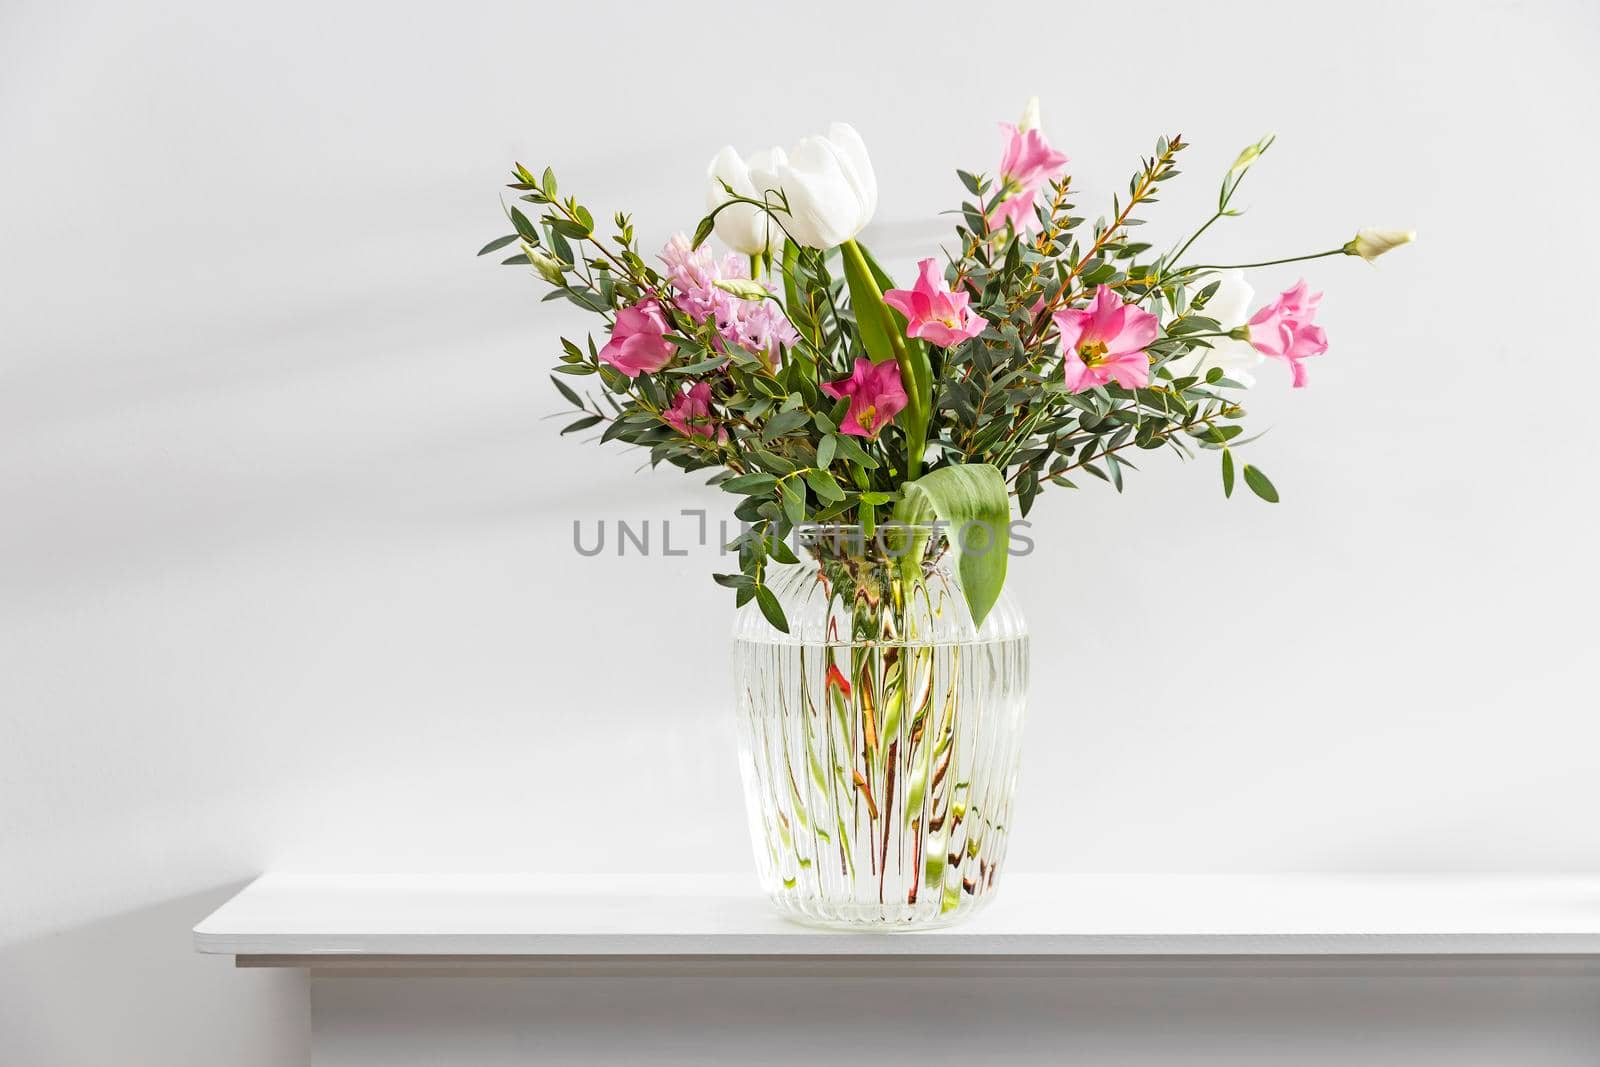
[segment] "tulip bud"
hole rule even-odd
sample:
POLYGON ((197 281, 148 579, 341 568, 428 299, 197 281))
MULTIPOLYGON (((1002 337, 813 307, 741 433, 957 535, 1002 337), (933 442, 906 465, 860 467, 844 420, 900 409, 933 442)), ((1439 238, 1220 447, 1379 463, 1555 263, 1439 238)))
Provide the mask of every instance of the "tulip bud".
POLYGON ((1021 119, 1018 125, 1018 130, 1024 132, 1031 129, 1039 128, 1041 124, 1039 99, 1036 95, 1029 98, 1021 119))
POLYGON ((771 294, 758 282, 746 279, 733 278, 731 279, 716 279, 712 284, 717 288, 744 300, 763 300, 771 294))
POLYGON ((537 273, 550 284, 560 286, 565 284, 561 261, 535 247, 527 241, 523 241, 519 244, 524 254, 537 273))
POLYGON ((1359 256, 1370 263, 1379 256, 1397 247, 1413 242, 1416 238, 1416 231, 1361 229, 1353 239, 1343 246, 1343 250, 1346 254, 1359 256))

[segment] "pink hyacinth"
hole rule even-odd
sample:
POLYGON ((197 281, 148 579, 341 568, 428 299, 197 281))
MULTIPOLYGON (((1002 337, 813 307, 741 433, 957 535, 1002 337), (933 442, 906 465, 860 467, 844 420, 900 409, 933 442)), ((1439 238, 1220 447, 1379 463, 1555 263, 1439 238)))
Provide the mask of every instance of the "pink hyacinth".
POLYGON ((780 357, 782 351, 796 343, 798 335, 780 307, 770 300, 745 300, 715 286, 718 280, 750 279, 747 259, 731 254, 718 258, 708 245, 693 250, 686 235, 678 234, 659 253, 674 291, 673 304, 697 324, 714 322, 722 342, 737 345, 773 363, 780 357))
POLYGON ((676 395, 668 409, 662 413, 662 418, 682 434, 725 442, 728 436, 725 428, 721 427, 711 415, 712 390, 709 382, 701 381, 676 395))
POLYGON ((836 399, 848 397, 850 402, 847 414, 840 427, 844 434, 873 439, 908 403, 897 364, 891 360, 876 364, 864 357, 857 357, 850 377, 820 385, 823 392, 836 399))
POLYGON ((1299 388, 1307 385, 1307 374, 1302 360, 1325 353, 1328 347, 1325 331, 1313 322, 1322 293, 1310 294, 1306 281, 1302 280, 1292 288, 1283 292, 1275 302, 1259 310, 1248 322, 1249 340, 1254 348, 1265 355, 1287 361, 1291 367, 1293 387, 1299 388))
POLYGON ((990 210, 989 223, 992 228, 1001 229, 1008 223, 1019 232, 1028 228, 1033 220, 1033 205, 1038 190, 1047 182, 1058 179, 1065 171, 1069 158, 1052 148, 1037 127, 1023 130, 1009 123, 1000 123, 1008 138, 1000 169, 1003 199, 990 210))
POLYGON ((892 289, 884 293, 884 303, 901 312, 907 319, 907 337, 925 339, 937 346, 947 348, 978 335, 986 328, 986 321, 969 307, 970 294, 966 292, 953 293, 945 281, 934 258, 920 260, 918 280, 911 290, 892 289))
POLYGON ((654 373, 665 367, 675 355, 676 346, 663 336, 669 329, 660 306, 654 300, 646 299, 617 312, 610 340, 598 353, 598 358, 632 379, 645 372, 654 373))
POLYGON ((1089 308, 1070 308, 1054 313, 1053 318, 1060 332, 1066 385, 1071 392, 1081 392, 1112 380, 1129 389, 1147 386, 1149 381, 1149 359, 1144 351, 1159 333, 1159 321, 1155 315, 1123 302, 1109 286, 1100 285, 1089 308))
POLYGON ((713 318, 720 322, 731 315, 731 308, 738 298, 714 286, 715 281, 730 279, 749 279, 748 263, 741 257, 730 253, 719 259, 709 245, 703 245, 697 249, 691 248, 689 238, 680 233, 674 236, 662 250, 659 257, 667 268, 667 276, 674 289, 674 304, 699 325, 713 318))

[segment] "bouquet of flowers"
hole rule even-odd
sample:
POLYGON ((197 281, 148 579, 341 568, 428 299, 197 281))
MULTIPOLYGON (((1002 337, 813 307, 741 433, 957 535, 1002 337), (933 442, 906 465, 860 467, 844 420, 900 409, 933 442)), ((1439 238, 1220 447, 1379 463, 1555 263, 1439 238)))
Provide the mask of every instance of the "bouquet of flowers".
POLYGON ((517 245, 507 264, 528 266, 562 298, 600 317, 599 338, 562 339, 554 386, 579 414, 563 433, 603 427, 598 439, 648 448, 651 463, 716 471, 711 481, 739 499, 738 572, 716 575, 742 605, 753 598, 774 628, 789 626, 766 580, 769 562, 795 562, 787 535, 801 523, 856 523, 869 534, 884 524, 943 523, 962 532, 950 542, 973 621, 981 623, 1004 583, 1011 509, 1025 516, 1041 488, 1091 476, 1120 489, 1139 451, 1216 452, 1225 495, 1241 480, 1258 498, 1276 502, 1277 490, 1259 468, 1234 461, 1245 441, 1240 396, 1265 362, 1282 363, 1295 388, 1307 385, 1307 363, 1329 347, 1316 318, 1321 295, 1302 283, 1255 307, 1244 270, 1340 254, 1370 260, 1415 237, 1410 232, 1367 230, 1335 248, 1238 266, 1190 262, 1189 251, 1216 221, 1237 215, 1233 197, 1273 138, 1246 147, 1222 179, 1215 211, 1184 240, 1164 249, 1139 238, 1143 214, 1177 172, 1182 137, 1161 137, 1105 215, 1092 223, 1077 213, 1067 157, 1048 143, 1032 101, 1019 124, 1002 124, 1004 149, 994 174, 956 172, 965 194, 949 245, 921 261, 910 285, 893 279, 857 237, 875 215, 879 191, 866 145, 850 125, 745 157, 726 147, 709 162, 705 217, 650 258, 640 251, 630 215, 618 213, 608 234, 580 200, 562 191, 553 170, 514 166, 512 232, 487 243, 480 255, 517 245))

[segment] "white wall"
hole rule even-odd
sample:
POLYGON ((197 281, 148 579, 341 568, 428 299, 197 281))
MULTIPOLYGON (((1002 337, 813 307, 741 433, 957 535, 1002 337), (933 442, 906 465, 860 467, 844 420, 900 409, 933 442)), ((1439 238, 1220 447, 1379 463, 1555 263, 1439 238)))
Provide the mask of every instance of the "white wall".
POLYGON ((1596 152, 1586 116, 1597 95, 1600 10, 1588 2, 1342 3, 1289 18, 1283 4, 1014 5, 1004 17, 930 5, 583 5, 71 4, 9 0, 0 18, 0 1031, 17 1064, 286 1064, 303 1054, 303 983, 189 956, 187 927, 263 869, 744 869, 748 860, 724 689, 729 604, 708 559, 578 558, 569 546, 572 520, 656 517, 727 498, 556 432, 552 338, 587 325, 579 312, 539 304, 536 283, 470 255, 502 229, 495 196, 509 160, 548 163, 596 205, 634 209, 651 244, 699 217, 703 163, 719 145, 788 141, 837 117, 855 121, 874 151, 883 197, 873 241, 900 265, 934 248, 959 167, 993 168, 1001 121, 1039 92, 1048 129, 1096 209, 1164 131, 1195 142, 1150 229, 1168 240, 1200 218, 1237 150, 1267 130, 1281 138, 1245 188, 1250 215, 1207 236, 1207 255, 1240 260, 1333 245, 1360 224, 1416 226, 1423 240, 1372 269, 1348 259, 1311 264, 1334 349, 1313 364, 1313 388, 1292 393, 1272 367, 1251 405, 1271 434, 1251 451, 1285 494, 1280 507, 1221 497, 1215 467, 1153 457, 1122 499, 1104 487, 1045 496, 1035 513, 1041 550, 1013 570, 1035 636, 1035 683, 1013 864, 1069 870, 1595 870, 1600 863, 1592 692, 1595 447, 1584 405, 1595 345, 1596 152))

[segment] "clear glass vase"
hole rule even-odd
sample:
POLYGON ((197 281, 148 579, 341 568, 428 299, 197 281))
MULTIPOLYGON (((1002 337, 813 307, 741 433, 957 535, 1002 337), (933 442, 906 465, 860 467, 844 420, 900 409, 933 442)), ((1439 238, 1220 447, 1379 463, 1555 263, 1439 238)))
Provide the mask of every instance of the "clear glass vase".
POLYGON ((929 527, 881 529, 867 538, 859 526, 805 527, 797 533, 799 565, 771 566, 766 579, 786 614, 789 633, 774 629, 752 601, 736 616, 734 666, 747 810, 761 882, 779 911, 800 922, 837 927, 916 928, 948 924, 970 915, 994 893, 1006 847, 1027 688, 1028 644, 1025 620, 1005 592, 978 629, 965 602, 944 534, 929 527))

